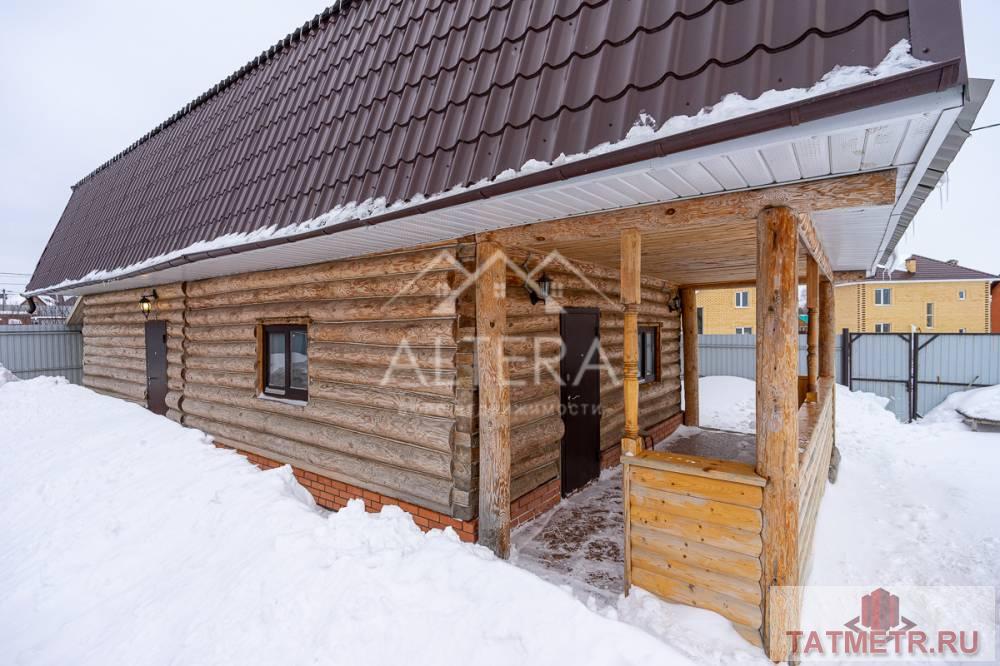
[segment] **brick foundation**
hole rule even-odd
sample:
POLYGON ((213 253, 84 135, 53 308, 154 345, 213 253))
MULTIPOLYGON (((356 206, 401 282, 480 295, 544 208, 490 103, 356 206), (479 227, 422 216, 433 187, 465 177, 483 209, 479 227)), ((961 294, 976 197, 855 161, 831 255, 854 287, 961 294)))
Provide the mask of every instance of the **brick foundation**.
MULTIPOLYGON (((655 444, 670 436, 683 422, 683 412, 679 412, 673 416, 658 423, 642 432, 643 446, 644 450, 652 449, 655 444)), ((620 463, 621 451, 621 446, 613 446, 601 452, 601 469, 608 469, 616 466, 620 463)))
MULTIPOLYGON (((312 494, 318 505, 331 510, 337 510, 346 506, 350 499, 362 499, 368 512, 379 512, 383 506, 394 505, 411 514, 415 523, 425 531, 434 528, 452 527, 463 541, 476 542, 478 520, 463 521, 420 506, 342 482, 293 466, 293 472, 298 482, 312 494)), ((558 504, 561 499, 560 479, 556 478, 523 495, 511 503, 511 516, 512 528, 527 522, 558 504)), ((283 464, 255 453, 235 449, 250 462, 262 469, 273 469, 283 464)), ((220 448, 229 448, 217 443, 220 448)))
MULTIPOLYGON (((368 512, 378 512, 385 506, 394 505, 411 514, 415 523, 425 531, 434 528, 442 529, 452 526, 462 541, 475 542, 477 535, 477 520, 462 521, 429 509, 323 476, 310 471, 300 469, 293 466, 293 472, 298 482, 312 494, 318 505, 331 510, 337 510, 346 506, 350 499, 362 499, 368 512)), ((257 454, 238 449, 237 452, 262 469, 273 469, 283 464, 257 454)))
POLYGON ((561 482, 559 478, 555 478, 518 498, 511 505, 511 523, 513 527, 526 523, 557 505, 561 499, 561 482))

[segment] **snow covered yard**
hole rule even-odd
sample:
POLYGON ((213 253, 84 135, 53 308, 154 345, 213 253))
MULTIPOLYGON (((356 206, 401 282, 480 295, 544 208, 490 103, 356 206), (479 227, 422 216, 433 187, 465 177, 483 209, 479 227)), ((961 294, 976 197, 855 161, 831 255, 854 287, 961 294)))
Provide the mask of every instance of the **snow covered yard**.
POLYGON ((0 422, 5 423, 0 471, 0 642, 4 664, 437 664, 588 663, 615 664, 688 663, 677 651, 640 630, 592 611, 567 592, 496 558, 484 548, 462 544, 451 531, 423 534, 403 511, 391 506, 378 515, 366 514, 359 502, 334 515, 318 508, 285 467, 263 473, 232 451, 215 448, 204 435, 130 404, 48 377, 0 386, 0 422))
MULTIPOLYGON (((626 599, 551 572, 555 586, 445 532, 421 533, 407 515, 392 506, 373 516, 356 504, 334 515, 317 508, 286 467, 262 473, 234 452, 213 447, 206 436, 131 405, 49 377, 0 385, 0 417, 6 425, 0 470, 0 639, 6 664, 305 663, 563 663, 768 663, 759 651, 742 641, 723 618, 705 611, 663 603, 638 589, 626 599)), ((976 433, 942 412, 917 425, 898 424, 875 396, 838 391, 837 442, 843 453, 839 482, 828 488, 818 523, 810 584, 941 584, 998 585, 1000 581, 1000 488, 993 477, 1000 461, 1000 434, 976 433)), ((753 382, 719 377, 702 379, 703 423, 747 432, 753 428, 753 382)), ((598 485, 564 502, 561 508, 587 493, 600 498, 621 476, 607 473, 598 485)), ((520 563, 545 577, 546 569, 521 559, 520 563)))

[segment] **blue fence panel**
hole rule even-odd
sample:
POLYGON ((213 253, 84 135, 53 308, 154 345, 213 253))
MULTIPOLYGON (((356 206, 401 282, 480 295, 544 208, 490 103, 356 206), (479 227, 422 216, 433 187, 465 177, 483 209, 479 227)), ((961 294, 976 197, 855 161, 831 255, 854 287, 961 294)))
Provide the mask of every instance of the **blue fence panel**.
POLYGON ((917 365, 917 414, 923 416, 953 393, 976 387, 1000 384, 1000 334, 931 334, 923 333, 918 336, 917 365))

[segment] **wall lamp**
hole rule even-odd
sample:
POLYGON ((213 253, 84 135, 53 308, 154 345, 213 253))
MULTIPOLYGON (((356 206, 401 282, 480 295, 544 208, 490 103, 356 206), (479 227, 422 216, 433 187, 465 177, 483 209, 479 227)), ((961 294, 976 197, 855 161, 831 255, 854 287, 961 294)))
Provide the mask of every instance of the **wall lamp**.
POLYGON ((157 294, 154 288, 149 294, 144 294, 141 298, 139 302, 140 309, 146 319, 147 319, 153 308, 153 305, 157 298, 157 294))
POLYGON ((682 302, 679 293, 675 292, 674 296, 667 302, 668 311, 673 312, 679 312, 682 308, 682 302))
POLYGON ((544 272, 537 280, 532 280, 530 277, 525 279, 525 288, 528 292, 531 304, 534 305, 540 302, 544 302, 549 298, 552 281, 544 272))

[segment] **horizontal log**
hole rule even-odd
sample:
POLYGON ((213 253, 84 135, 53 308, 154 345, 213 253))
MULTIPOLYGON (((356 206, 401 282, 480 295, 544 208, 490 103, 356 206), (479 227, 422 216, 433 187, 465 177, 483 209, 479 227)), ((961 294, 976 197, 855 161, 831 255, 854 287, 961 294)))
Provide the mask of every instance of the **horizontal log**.
MULTIPOLYGON (((138 299, 133 302, 114 304, 96 304, 84 303, 84 318, 113 314, 142 314, 138 299)), ((158 299, 153 302, 153 308, 150 315, 150 319, 158 319, 162 313, 177 312, 184 310, 184 299, 158 299)))
POLYGON ((395 369, 359 366, 329 365, 311 362, 309 372, 310 380, 327 381, 360 386, 377 387, 443 396, 453 396, 455 388, 455 371, 447 371, 395 369))
POLYGON ((146 371, 146 362, 144 356, 138 357, 123 354, 103 353, 95 353, 94 348, 85 348, 83 358, 84 365, 92 364, 124 369, 146 371))
POLYGON ((185 350, 189 357, 210 357, 251 358, 256 359, 257 353, 257 345, 253 342, 200 342, 188 341, 186 345, 185 350))
POLYGON ((305 283, 318 283, 361 278, 376 278, 388 275, 416 274, 422 271, 453 270, 459 265, 453 260, 454 250, 443 246, 437 248, 361 257, 293 268, 258 272, 208 279, 190 283, 187 290, 191 299, 236 292, 244 290, 296 286, 305 283))
POLYGON ((630 466, 629 477, 631 487, 636 488, 643 487, 685 496, 708 499, 720 502, 759 509, 762 502, 762 488, 754 486, 698 476, 688 475, 670 471, 630 466))
POLYGON ((631 544, 633 548, 640 547, 666 560, 690 562, 706 569, 733 577, 759 583, 761 572, 761 565, 759 557, 690 541, 643 525, 631 525, 630 532, 631 544))
MULTIPOLYGON (((310 447, 333 451, 360 459, 383 463, 438 478, 451 479, 450 454, 374 435, 263 411, 229 406, 197 399, 186 395, 184 401, 184 413, 220 423, 247 428, 253 431, 284 438, 310 447)), ((302 445, 303 451, 293 457, 302 458, 306 447, 302 445)))
POLYGON ((84 372, 83 379, 83 385, 89 388, 139 401, 144 401, 146 394, 146 387, 144 383, 140 384, 132 382, 119 380, 102 376, 97 376, 84 372))
POLYGON ((375 345, 388 345, 395 346, 404 342, 413 347, 440 345, 444 347, 455 344, 455 321, 453 317, 435 319, 329 323, 317 323, 309 327, 310 341, 321 342, 363 342, 375 345))
POLYGON ((376 346, 359 343, 317 343, 310 346, 308 355, 310 362, 320 363, 374 366, 382 368, 411 369, 435 369, 444 371, 453 370, 455 366, 455 353, 453 348, 434 348, 414 347, 404 344, 397 346, 376 346))
POLYGON ((256 324, 252 324, 228 325, 214 325, 203 327, 191 325, 186 326, 186 337, 192 341, 217 342, 256 342, 256 324))
POLYGON ((344 403, 335 403, 311 395, 306 405, 294 405, 274 400, 247 395, 245 391, 223 387, 198 385, 189 382, 185 389, 185 399, 195 399, 243 409, 282 415, 293 419, 315 422, 324 425, 332 425, 360 433, 371 434, 448 453, 451 449, 451 435, 453 420, 444 418, 424 416, 344 403))
POLYGON ((98 364, 91 361, 84 361, 83 367, 84 375, 92 377, 101 377, 119 381, 131 383, 145 390, 146 382, 146 375, 145 370, 141 370, 127 369, 98 364))
POLYGON ((716 523, 701 521, 640 506, 630 506, 632 525, 644 525, 677 537, 698 543, 759 557, 762 547, 760 534, 716 523))
POLYGON ((564 427, 562 419, 558 416, 548 417, 517 427, 512 427, 510 433, 510 443, 512 455, 512 460, 516 460, 529 457, 534 453, 554 442, 561 440, 564 433, 564 427))
POLYGON ((374 321, 390 319, 429 318, 454 314, 454 304, 447 300, 432 296, 402 297, 394 300, 382 298, 249 305, 189 311, 187 315, 188 323, 193 326, 208 326, 256 323, 261 320, 297 317, 308 318, 313 322, 374 321))
POLYGON ((558 462, 551 462, 524 473, 511 480, 511 499, 515 500, 544 484, 559 476, 559 467, 558 462))
POLYGON ((633 567, 640 567, 682 582, 693 588, 711 591, 753 606, 759 606, 761 602, 761 592, 760 581, 726 575, 701 566, 688 558, 666 559, 663 553, 644 550, 643 545, 633 543, 631 553, 633 567))
POLYGON ((241 373, 255 376, 256 370, 256 357, 245 357, 241 358, 225 357, 212 357, 188 355, 186 362, 186 369, 193 370, 206 370, 218 372, 235 373, 241 373))
POLYGON ((451 482, 405 469, 306 444, 244 427, 215 421, 192 415, 185 415, 185 424, 210 434, 225 444, 280 461, 288 461, 294 465, 343 482, 359 486, 445 513, 450 511, 451 482))
POLYGON ((105 348, 113 350, 122 349, 137 355, 145 356, 145 338, 142 334, 131 336, 113 336, 109 337, 93 336, 84 335, 83 340, 85 347, 92 348, 105 348))
POLYGON ((189 382, 212 386, 218 386, 243 389, 252 392, 258 387, 255 374, 220 372, 187 368, 184 372, 184 378, 189 382))
POLYGON ((372 407, 428 416, 451 418, 455 417, 455 404, 451 396, 442 396, 423 393, 408 392, 381 386, 375 387, 309 379, 309 396, 347 404, 372 407))
POLYGON ((507 334, 513 336, 541 333, 552 335, 558 338, 559 334, 559 316, 556 314, 531 314, 533 315, 513 316, 508 315, 507 324, 507 334))
POLYGON ((84 306, 118 303, 134 303, 137 310, 139 301, 143 296, 148 294, 155 288, 158 299, 166 300, 184 297, 180 282, 152 287, 145 287, 88 295, 84 297, 84 306))
POLYGON ((307 282, 302 284, 242 290, 198 297, 189 297, 188 304, 192 310, 269 303, 299 302, 365 298, 391 298, 409 296, 425 296, 446 297, 451 291, 450 272, 437 271, 423 274, 398 276, 388 275, 349 279, 327 282, 307 282))
MULTIPOLYGON (((137 309, 136 312, 124 312, 117 314, 92 314, 84 313, 84 321, 85 325, 111 325, 134 324, 144 325, 147 320, 137 309)), ((176 311, 159 313, 154 317, 149 318, 150 321, 155 320, 164 321, 175 324, 183 324, 183 319, 184 313, 179 310, 176 311)))
POLYGON ((647 568, 647 563, 633 561, 631 572, 633 584, 643 588, 667 600, 713 611, 736 623, 755 628, 761 626, 762 618, 760 606, 716 592, 707 587, 691 584, 662 573, 654 568, 647 568))

